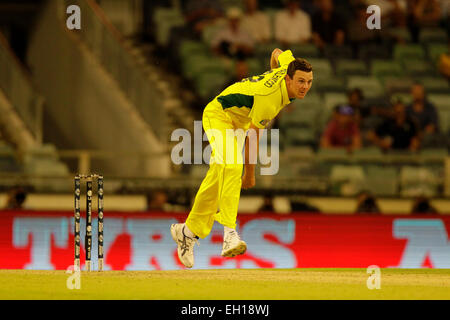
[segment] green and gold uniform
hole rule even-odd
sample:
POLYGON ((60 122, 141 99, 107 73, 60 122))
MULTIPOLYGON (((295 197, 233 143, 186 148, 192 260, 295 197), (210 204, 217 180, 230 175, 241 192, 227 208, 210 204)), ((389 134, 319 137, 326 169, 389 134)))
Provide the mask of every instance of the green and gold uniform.
POLYGON ((243 165, 242 152, 245 141, 245 135, 231 135, 230 143, 226 143, 226 137, 238 129, 247 130, 251 123, 258 128, 263 129, 271 120, 275 118, 282 108, 292 101, 288 96, 285 78, 289 63, 295 59, 291 51, 287 50, 280 54, 278 58, 279 67, 266 72, 261 75, 247 78, 228 87, 211 101, 204 110, 202 119, 203 127, 208 137, 212 150, 209 170, 198 191, 191 211, 186 221, 188 228, 195 234, 201 238, 206 237, 210 232, 215 220, 230 228, 235 228, 241 187, 241 180, 243 165), (228 160, 226 154, 233 154, 232 161, 228 160))

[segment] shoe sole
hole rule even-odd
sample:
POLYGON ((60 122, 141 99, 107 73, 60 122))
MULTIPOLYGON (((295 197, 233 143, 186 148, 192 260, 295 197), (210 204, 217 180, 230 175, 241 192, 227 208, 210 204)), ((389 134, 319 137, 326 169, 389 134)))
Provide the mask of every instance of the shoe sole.
POLYGON ((240 241, 239 245, 226 251, 221 254, 224 257, 233 257, 244 254, 246 252, 247 248, 247 246, 245 242, 244 241, 240 241))
POLYGON ((189 266, 184 264, 179 254, 178 245, 178 239, 176 235, 175 228, 175 224, 172 224, 170 229, 171 235, 174 241, 177 245, 177 251, 178 257, 181 263, 187 268, 192 268, 193 266, 194 265, 189 266))
POLYGON ((176 238, 175 228, 175 224, 172 224, 170 229, 171 235, 174 241, 177 245, 178 247, 177 236, 176 238))

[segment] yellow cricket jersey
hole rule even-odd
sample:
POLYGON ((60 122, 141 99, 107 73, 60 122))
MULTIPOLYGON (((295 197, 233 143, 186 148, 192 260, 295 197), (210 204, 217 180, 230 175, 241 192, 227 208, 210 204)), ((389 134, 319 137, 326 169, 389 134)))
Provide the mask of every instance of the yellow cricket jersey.
POLYGON ((251 123, 260 128, 264 128, 280 111, 283 107, 290 103, 293 99, 289 99, 285 79, 289 63, 295 59, 291 51, 287 50, 282 53, 278 56, 279 67, 266 72, 261 75, 247 78, 228 87, 211 102, 215 104, 219 103, 228 116, 233 122, 236 128, 248 129, 251 123))

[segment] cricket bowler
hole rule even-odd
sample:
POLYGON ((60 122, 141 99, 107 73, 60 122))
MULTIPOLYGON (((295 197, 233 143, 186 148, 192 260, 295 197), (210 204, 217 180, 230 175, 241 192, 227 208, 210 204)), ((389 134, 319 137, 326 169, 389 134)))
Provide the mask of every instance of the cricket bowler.
POLYGON ((177 244, 178 257, 185 267, 192 268, 194 264, 194 245, 198 239, 207 237, 216 221, 224 226, 224 237, 221 255, 225 257, 232 257, 246 253, 247 244, 239 236, 235 229, 241 188, 247 189, 255 186, 255 163, 249 160, 257 158, 260 132, 283 108, 295 99, 303 99, 311 87, 313 79, 312 66, 305 59, 295 58, 290 50, 283 51, 278 48, 272 51, 270 63, 271 69, 262 75, 250 77, 229 86, 211 101, 203 110, 202 123, 211 147, 211 157, 209 169, 196 195, 194 203, 185 223, 172 224, 170 229, 173 239, 177 244), (250 139, 245 137, 245 132, 256 134, 256 143, 251 144, 250 139), (238 130, 244 134, 233 135, 238 130), (244 159, 241 152, 245 146, 244 159))

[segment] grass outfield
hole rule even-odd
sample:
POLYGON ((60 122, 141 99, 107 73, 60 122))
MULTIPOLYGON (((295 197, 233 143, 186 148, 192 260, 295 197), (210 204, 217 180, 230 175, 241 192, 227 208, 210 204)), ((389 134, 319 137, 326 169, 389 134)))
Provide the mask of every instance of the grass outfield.
POLYGON ((450 269, 381 269, 381 289, 368 290, 366 283, 369 276, 364 269, 233 269, 231 270, 190 270, 168 271, 116 271, 81 273, 81 289, 68 290, 65 283, 70 275, 59 271, 0 270, 0 299, 138 299, 179 300, 212 299, 216 300, 237 299, 297 300, 304 299, 450 299, 450 269))

